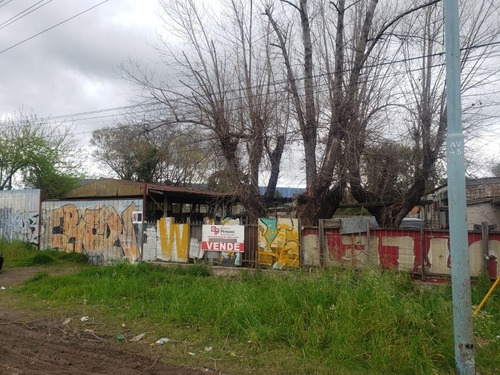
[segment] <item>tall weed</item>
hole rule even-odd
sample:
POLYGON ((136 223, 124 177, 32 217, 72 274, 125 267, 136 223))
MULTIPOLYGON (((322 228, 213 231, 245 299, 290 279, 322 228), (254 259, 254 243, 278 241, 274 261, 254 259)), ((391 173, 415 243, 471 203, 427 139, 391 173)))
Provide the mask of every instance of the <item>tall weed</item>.
POLYGON ((28 267, 52 264, 57 263, 74 263, 81 264, 88 263, 88 258, 85 254, 77 253, 70 253, 47 250, 39 251, 35 245, 20 241, 7 241, 3 239, 0 239, 0 254, 2 254, 4 258, 4 262, 3 267, 7 268, 24 267, 28 267))
MULTIPOLYGON (((163 267, 142 263, 135 266, 124 263, 108 267, 91 267, 78 274, 54 277, 42 277, 23 286, 21 293, 43 299, 49 298, 59 304, 59 308, 94 307, 111 321, 151 327, 161 336, 166 332, 174 332, 185 340, 201 346, 208 344, 221 349, 217 354, 225 364, 227 371, 239 372, 245 369, 254 373, 282 373, 355 374, 360 373, 383 374, 451 374, 455 369, 452 318, 451 293, 449 285, 429 287, 418 286, 407 274, 369 270, 361 271, 333 269, 313 274, 302 272, 247 272, 235 277, 213 277, 209 268, 163 267), (234 361, 234 351, 239 351, 238 361, 234 361)), ((492 341, 483 348, 481 374, 495 374, 498 343, 492 341)), ((499 330, 500 312, 490 310, 485 329, 490 335, 499 330)))

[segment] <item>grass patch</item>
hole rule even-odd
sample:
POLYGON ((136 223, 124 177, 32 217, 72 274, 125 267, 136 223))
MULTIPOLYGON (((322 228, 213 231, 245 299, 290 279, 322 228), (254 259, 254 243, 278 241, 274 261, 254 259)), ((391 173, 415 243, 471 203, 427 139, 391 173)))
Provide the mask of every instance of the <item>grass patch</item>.
POLYGON ((27 280, 26 283, 26 284, 39 282, 39 281, 49 277, 49 276, 48 272, 44 271, 45 272, 40 272, 35 275, 27 280))
POLYGON ((0 239, 0 254, 2 254, 4 258, 3 268, 7 268, 28 267, 67 263, 84 264, 88 263, 88 259, 85 254, 77 253, 70 253, 47 250, 39 251, 37 247, 31 244, 19 241, 14 241, 10 242, 0 239))
MULTIPOLYGON (((183 267, 162 267, 142 263, 135 266, 124 263, 108 267, 92 267, 73 275, 55 276, 38 275, 20 289, 19 293, 30 300, 51 300, 51 310, 81 309, 81 314, 94 313, 99 319, 114 323, 115 330, 120 330, 117 321, 139 333, 146 330, 154 338, 166 337, 184 344, 162 348, 171 356, 186 364, 212 366, 216 357, 220 368, 231 373, 251 372, 255 374, 281 373, 350 374, 451 374, 455 371, 451 300, 451 289, 445 285, 429 288, 419 287, 406 275, 389 272, 370 271, 328 270, 312 275, 301 272, 283 273, 243 273, 238 277, 224 278, 211 276, 211 270, 205 266, 183 267), (203 349, 209 346, 215 349, 208 355, 203 349), (186 359, 186 350, 197 355, 186 359)), ((499 340, 495 338, 500 329, 498 308, 493 305, 483 312, 483 323, 480 334, 486 345, 478 348, 478 368, 482 374, 495 374, 498 368, 499 340)))
MULTIPOLYGON (((280 373, 315 374, 455 374, 451 292, 450 285, 426 287, 417 284, 407 275, 385 271, 330 269, 311 274, 303 272, 241 272, 237 277, 215 277, 210 268, 204 265, 166 267, 141 263, 137 265, 120 263, 109 267, 89 266, 77 273, 53 276, 46 272, 38 273, 15 291, 16 300, 29 310, 41 313, 49 311, 77 318, 86 315, 98 323, 99 333, 111 338, 121 334, 130 337, 145 332, 150 344, 163 337, 170 338, 170 343, 154 348, 176 363, 191 366, 215 367, 229 373, 276 374, 280 373)), ((500 365, 500 291, 496 290, 474 322, 476 342, 476 370, 483 375, 496 374, 500 365)), ((491 281, 483 277, 478 280, 472 291, 473 304, 478 304, 491 286, 491 281)), ((56 262, 77 261, 72 255, 65 255, 68 259, 54 258, 56 262)), ((28 251, 26 259, 34 259, 33 254, 28 251)))

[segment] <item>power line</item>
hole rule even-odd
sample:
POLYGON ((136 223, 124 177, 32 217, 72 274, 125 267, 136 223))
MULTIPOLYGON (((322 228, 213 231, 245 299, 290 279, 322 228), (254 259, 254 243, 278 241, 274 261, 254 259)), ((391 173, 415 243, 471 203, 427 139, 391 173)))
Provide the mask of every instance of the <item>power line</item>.
POLYGON ((11 2, 13 0, 8 0, 6 3, 5 0, 1 1, 3 2, 0 2, 0 8, 3 7, 11 2), (3 3, 5 4, 2 4, 3 3))
MULTIPOLYGON (((65 120, 70 118, 74 122, 103 119, 119 115, 129 115, 136 114, 136 115, 152 113, 159 110, 154 108, 156 106, 161 106, 161 102, 153 101, 138 104, 99 110, 82 112, 51 117, 40 118, 40 120, 52 121, 60 119, 65 120), (127 109, 127 113, 110 113, 116 111, 121 111, 127 109), (84 117, 90 115, 104 114, 108 114, 101 116, 84 117), (143 110, 132 112, 133 109, 142 109, 143 110)), ((406 58, 397 60, 382 62, 365 66, 366 69, 382 66, 388 66, 399 63, 409 62, 427 57, 440 57, 444 54, 441 52, 432 54, 406 58)), ((416 71, 420 71, 425 68, 412 68, 401 71, 396 71, 389 74, 385 73, 384 78, 396 77, 398 75, 405 75, 416 71)), ((491 42, 478 45, 474 45, 464 49, 468 49, 472 50, 482 47, 492 46, 500 44, 500 42, 491 42)), ((323 82, 316 85, 317 91, 323 86, 323 92, 327 91, 329 87, 327 82, 323 82)), ((242 92, 241 88, 236 88, 223 91, 221 94, 238 93, 242 92)), ((226 99, 233 101, 240 101, 245 99, 245 96, 238 96, 238 97, 226 99)), ((284 79, 275 81, 275 85, 286 84, 288 79, 284 79)), ((326 72, 315 75, 315 79, 327 76, 330 73, 326 72)), ((287 92, 287 89, 281 89, 276 91, 272 94, 283 94, 287 92)), ((378 79, 377 77, 371 77, 362 82, 363 83, 378 79)), ((469 59, 469 61, 480 60, 482 56, 469 59)), ((431 67, 442 67, 445 63, 439 63, 431 67)), ((107 0, 87 10, 87 11, 100 5, 109 0, 107 0)), ((280 102, 282 99, 275 99, 274 102, 280 102)), ((302 77, 295 80, 298 81, 302 80, 302 77)), ((260 86, 253 86, 250 88, 257 88, 260 86)), ((350 71, 350 69, 345 69, 344 72, 350 71)), ((173 99, 174 102, 180 100, 178 99, 173 99)), ((487 58, 493 57, 490 54, 487 58)), ((171 90, 175 90, 174 86, 171 90)), ((263 95, 258 93, 255 95, 263 95)))
POLYGON ((110 0, 105 0, 79 13, 60 22, 42 31, 11 46, 1 51, 0 50, 0 54, 2 54, 28 41, 63 24, 68 22, 73 19, 82 15, 88 12, 109 1, 110 0))
MULTIPOLYGON (((52 120, 60 118, 65 118, 89 114, 98 114, 116 110, 131 109, 140 107, 145 108, 144 111, 138 113, 146 114, 156 110, 154 109, 147 109, 153 106, 160 105, 162 104, 156 101, 152 101, 148 104, 145 102, 139 104, 106 109, 58 116, 47 118, 52 120)), ((385 62, 365 67, 370 68, 380 66, 406 62, 427 57, 433 57, 442 56, 444 53, 436 53, 436 54, 396 60, 392 62, 385 62)), ((404 71, 394 72, 389 75, 385 75, 384 78, 389 77, 395 77, 399 75, 405 75, 414 72, 423 70, 425 68, 415 68, 404 71)), ((228 89, 220 93, 224 95, 231 93, 241 92, 243 90, 239 89, 228 89)), ((317 90, 321 88, 321 86, 325 87, 324 92, 328 89, 328 82, 324 82, 316 85, 317 90)), ((235 101, 239 101, 245 99, 244 95, 233 98, 226 98, 226 100, 235 101)), ((316 78, 320 78, 328 75, 330 73, 321 73, 314 76, 316 78)), ((281 89, 274 92, 274 94, 282 94, 288 91, 284 89, 281 89)), ((284 84, 288 83, 286 79, 280 81, 276 81, 276 85, 284 84)), ((432 66, 431 68, 439 67, 443 67, 445 63, 439 63, 432 66)), ((467 94, 462 97, 468 97, 477 96, 477 94, 467 94)), ((371 78, 373 79, 362 81, 364 83, 371 81, 375 80, 378 78, 371 78)), ((259 86, 253 86, 250 88, 255 89, 261 87, 259 86)), ((477 45, 470 48, 473 49, 477 48, 477 45)), ((295 81, 302 81, 301 77, 295 81)), ((496 42, 493 44, 499 44, 500 42, 496 42)), ((495 93, 491 91, 487 94, 495 93)), ((280 98, 275 101, 279 102, 280 98)), ((472 61, 475 59, 471 59, 468 61, 472 61)), ((109 115, 109 116, 113 116, 113 114, 109 115)), ((104 117, 109 117, 107 116, 101 116, 104 117)))
POLYGON ((37 10, 53 1, 53 0, 41 0, 26 9, 0 24, 0 29, 2 29, 12 24, 25 17, 29 14, 37 10), (45 1, 47 1, 35 8, 33 7, 45 1))
MULTIPOLYGON (((23 41, 0 52, 1 53, 5 52, 10 49, 43 33, 68 21, 110 0, 106 0, 68 19, 57 24, 23 41)), ((420 56, 416 57, 408 58, 384 62, 365 66, 365 69, 404 62, 409 62, 413 60, 418 60, 427 56, 420 56)), ((500 42, 492 42, 473 46, 469 48, 472 49, 500 44, 500 42)), ((51 118, 51 120, 62 118, 67 118, 73 116, 82 116, 86 113, 77 113, 72 115, 61 115, 51 118)), ((411 71, 421 70, 421 68, 417 69, 412 69, 406 72, 396 72, 390 73, 395 76, 398 75, 407 74, 411 71)), ((328 72, 318 74, 314 77, 320 78, 329 74, 328 72)), ((93 113, 102 113, 114 110, 112 109, 107 109, 105 110, 91 112, 93 113)), ((108 116, 92 117, 88 119, 95 119, 113 116, 113 114, 108 115, 108 116)), ((427 57, 436 56, 443 56, 442 52, 431 55, 427 57)), ((234 89, 224 92, 226 93, 240 91, 240 89, 234 89)), ((285 84, 286 80, 281 81, 277 81, 276 84, 285 84)), ((123 106, 115 109, 123 109, 130 108, 129 106, 123 106)), ((245 98, 241 97, 239 98, 231 98, 231 100, 240 100, 245 98)), ((287 90, 279 90, 274 93, 283 93, 287 90)), ((86 119, 77 119, 73 121, 83 121, 86 119)), ((146 114, 149 110, 144 110, 142 113, 146 114)), ((320 85, 327 85, 327 83, 321 83, 320 85)), ((435 66, 441 66, 444 64, 439 64, 435 66)), ((42 0, 35 4, 39 4, 42 0)), ((301 80, 300 77, 297 81, 301 80)), ((346 73, 348 70, 344 70, 346 73)), ((384 76, 388 78, 388 75, 384 76)), ((252 87, 256 89, 256 86, 252 87)), ((373 80, 377 78, 372 78, 373 80)))
POLYGON ((41 118, 41 120, 54 120, 62 118, 66 118, 78 116, 92 115, 97 114, 115 111, 118 110, 131 109, 141 107, 147 107, 158 104, 156 101, 149 100, 144 102, 136 104, 105 109, 81 112, 69 114, 59 115, 49 117, 41 118))

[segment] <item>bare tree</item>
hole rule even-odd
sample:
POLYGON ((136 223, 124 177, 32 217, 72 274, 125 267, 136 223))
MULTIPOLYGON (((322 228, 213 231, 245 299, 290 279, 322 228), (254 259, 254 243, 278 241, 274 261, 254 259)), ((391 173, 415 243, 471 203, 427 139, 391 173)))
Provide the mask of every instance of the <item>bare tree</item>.
POLYGON ((295 113, 304 146, 307 188, 302 200, 301 218, 307 223, 314 223, 319 218, 331 217, 341 203, 347 184, 352 181, 350 164, 360 165, 360 159, 370 124, 375 124, 377 115, 387 104, 388 86, 384 88, 387 65, 378 64, 385 58, 389 60, 387 52, 389 44, 383 37, 403 15, 391 18, 387 15, 393 12, 386 11, 380 17, 376 17, 376 10, 382 6, 376 0, 348 2, 344 0, 333 2, 304 0, 296 1, 281 0, 281 4, 295 11, 300 21, 300 40, 302 51, 288 41, 294 37, 291 24, 281 24, 275 15, 277 6, 269 5, 266 9, 266 13, 273 27, 276 39, 275 45, 280 49, 287 74, 287 85, 293 99, 295 113), (299 61, 302 71, 295 68, 299 61))
MULTIPOLYGON (((446 137, 446 112, 444 62, 443 17, 441 4, 432 4, 408 16, 399 25, 397 34, 401 40, 403 62, 406 74, 398 76, 401 83, 399 90, 402 99, 398 107, 401 111, 400 124, 404 133, 399 135, 393 134, 399 141, 412 149, 412 160, 405 174, 411 176, 411 182, 398 199, 385 200, 377 191, 363 183, 360 177, 351 180, 353 195, 359 202, 368 203, 368 210, 374 215, 381 226, 388 227, 397 227, 401 221, 414 206, 418 205, 436 170, 436 164, 443 156, 443 147, 446 137)), ((489 0, 479 2, 465 1, 461 2, 462 46, 462 93, 474 93, 479 88, 487 84, 493 73, 490 69, 483 70, 482 67, 500 33, 498 26, 499 5, 489 0)), ((480 106, 473 105, 477 99, 475 95, 469 96, 464 95, 464 122, 469 136, 478 130, 478 121, 467 122, 477 117, 480 106), (472 109, 474 116, 467 116, 472 109)), ((393 113, 394 118, 398 117, 393 113)))
MULTIPOLYGON (((393 227, 419 202, 425 191, 427 182, 434 177, 436 164, 441 154, 446 129, 444 91, 442 55, 442 14, 435 11, 442 8, 439 0, 391 4, 374 0, 347 1, 281 0, 282 7, 270 2, 265 12, 273 27, 276 47, 280 50, 287 76, 287 85, 293 99, 294 111, 304 146, 307 188, 302 201, 301 217, 307 223, 314 223, 318 218, 331 217, 339 205, 347 187, 356 200, 367 205, 381 225, 393 227), (403 136, 394 139, 413 151, 411 167, 403 171, 412 174, 411 183, 390 198, 379 189, 383 185, 369 183, 368 177, 383 172, 377 165, 366 165, 366 154, 375 150, 377 139, 391 138, 395 129, 406 123, 410 124, 403 136), (401 64, 398 60, 406 62, 407 75, 401 73, 401 64), (407 112, 399 123, 396 109, 407 112), (421 63, 416 75, 414 61, 421 63), (294 14, 300 27, 293 24, 294 14), (438 71, 434 66, 437 61, 439 65, 438 71), (423 57, 415 60, 415 54, 423 57)), ((488 45, 498 34, 491 17, 498 11, 491 0, 464 11, 464 30, 468 31, 464 37, 464 69, 473 45, 488 45)), ((481 85, 487 77, 478 78, 477 69, 485 55, 477 56, 464 76, 464 87, 481 85)))
POLYGON ((286 142, 288 125, 284 120, 288 104, 282 100, 284 95, 277 88, 273 60, 268 47, 268 24, 260 22, 261 17, 256 17, 253 1, 235 0, 229 1, 218 14, 202 7, 196 0, 161 1, 165 24, 172 39, 170 43, 165 40, 160 49, 165 64, 175 69, 178 80, 167 79, 156 81, 138 71, 127 71, 128 77, 143 85, 152 97, 167 108, 178 123, 188 124, 202 128, 207 136, 215 141, 225 161, 223 168, 230 172, 233 189, 241 199, 252 221, 265 215, 267 207, 275 192, 282 156, 286 142), (268 172, 267 193, 261 197, 259 190, 259 180, 266 165, 268 172))
MULTIPOLYGON (((229 0, 212 8, 205 8, 196 0, 161 1, 168 38, 158 49, 171 75, 160 80, 142 70, 128 69, 125 74, 145 88, 146 94, 165 107, 175 122, 195 127, 216 144, 224 162, 212 181, 229 174, 232 191, 238 193, 252 220, 265 214, 269 201, 274 195, 283 153, 291 136, 301 139, 307 191, 300 197, 299 215, 305 224, 314 224, 318 219, 332 217, 348 190, 355 199, 368 207, 381 225, 393 227, 418 203, 430 178, 434 178, 446 131, 442 51, 440 0, 422 0, 418 2, 397 2, 370 0, 285 0, 275 1, 229 0), (407 167, 383 171, 370 164, 370 154, 375 154, 387 167, 391 156, 379 147, 398 142, 394 148, 412 152, 402 165, 407 167), (261 197, 258 187, 264 171, 268 173, 267 192, 261 197), (388 189, 388 182, 381 183, 383 175, 397 182, 397 189, 388 189)), ((499 34, 491 17, 497 9, 492 0, 484 0, 464 14, 464 31, 464 86, 477 90, 489 77, 476 74, 489 49, 480 50, 474 47, 491 42, 499 34)))

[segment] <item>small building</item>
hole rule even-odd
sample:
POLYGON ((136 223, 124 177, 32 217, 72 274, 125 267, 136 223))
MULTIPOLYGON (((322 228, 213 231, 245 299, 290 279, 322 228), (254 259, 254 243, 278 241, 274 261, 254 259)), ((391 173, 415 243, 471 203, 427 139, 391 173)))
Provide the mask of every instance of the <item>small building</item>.
POLYGON ((158 220, 162 217, 173 217, 176 222, 197 221, 202 221, 205 217, 218 218, 230 216, 234 205, 237 201, 235 197, 223 193, 189 188, 115 179, 105 178, 100 178, 70 191, 64 194, 60 200, 130 199, 142 200, 143 213, 145 222, 158 220))
MULTIPOLYGON (((483 223, 487 223, 489 230, 494 230, 500 228, 500 177, 494 177, 490 178, 470 179, 466 181, 467 217, 467 224, 468 230, 472 231, 481 229, 483 223)), ((448 212, 449 208, 448 199, 448 191, 447 186, 441 186, 426 196, 426 200, 432 203, 425 206, 424 211, 424 218, 431 228, 436 229, 449 229, 449 217, 448 212)))

